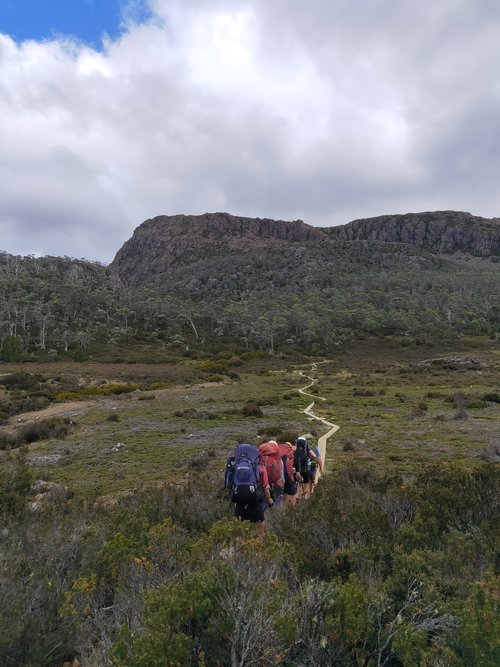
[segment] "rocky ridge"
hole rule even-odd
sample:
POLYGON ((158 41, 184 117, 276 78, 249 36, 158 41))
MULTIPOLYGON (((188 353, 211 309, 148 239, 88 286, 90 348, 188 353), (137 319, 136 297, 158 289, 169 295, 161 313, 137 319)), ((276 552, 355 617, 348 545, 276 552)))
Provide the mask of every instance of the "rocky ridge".
POLYGON ((331 244, 332 254, 344 252, 347 244, 361 242, 391 244, 403 244, 440 254, 460 253, 473 256, 487 257, 500 255, 500 218, 486 219, 463 212, 440 211, 381 216, 373 218, 356 220, 345 225, 328 228, 317 228, 298 220, 290 222, 278 220, 241 217, 219 212, 200 215, 159 216, 142 223, 118 252, 110 267, 127 285, 136 286, 143 284, 161 286, 176 267, 191 265, 204 260, 214 261, 218 256, 254 252, 258 254, 267 250, 282 248, 284 252, 300 246, 308 248, 313 255, 316 248, 331 244))
POLYGON ((374 218, 355 220, 346 225, 330 228, 326 231, 331 237, 349 241, 361 240, 408 244, 442 253, 464 252, 479 256, 486 256, 500 254, 500 218, 486 219, 463 212, 447 211, 378 216, 374 218))
POLYGON ((189 215, 160 216, 147 220, 136 229, 132 237, 121 248, 110 266, 112 270, 116 271, 124 282, 135 285, 145 282, 149 284, 159 284, 157 277, 168 272, 173 265, 190 264, 206 257, 212 258, 231 252, 242 252, 284 246, 294 242, 329 241, 324 230, 310 226, 299 220, 291 222, 276 220, 233 216, 227 213, 207 213, 199 216, 189 215))

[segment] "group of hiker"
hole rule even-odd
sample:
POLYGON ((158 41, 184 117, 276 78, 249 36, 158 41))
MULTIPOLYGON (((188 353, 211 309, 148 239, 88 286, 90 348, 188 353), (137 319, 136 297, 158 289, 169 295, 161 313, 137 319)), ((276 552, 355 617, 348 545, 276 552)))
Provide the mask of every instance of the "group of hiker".
POLYGON ((228 458, 225 475, 225 487, 235 508, 235 516, 242 520, 264 524, 266 510, 270 508, 279 509, 283 507, 294 505, 299 498, 307 498, 313 493, 318 474, 323 471, 323 463, 318 447, 309 442, 307 436, 300 436, 293 442, 278 443, 274 438, 257 446, 252 444, 239 444, 235 447, 234 454, 228 458))

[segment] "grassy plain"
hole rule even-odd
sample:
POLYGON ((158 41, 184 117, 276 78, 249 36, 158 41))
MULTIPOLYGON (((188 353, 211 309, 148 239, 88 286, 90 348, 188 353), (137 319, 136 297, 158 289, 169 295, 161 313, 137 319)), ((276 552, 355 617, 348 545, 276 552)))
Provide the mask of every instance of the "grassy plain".
POLYGON ((407 345, 405 340, 364 341, 327 359, 296 360, 290 357, 254 357, 204 360, 184 358, 169 364, 102 364, 92 363, 2 364, 0 378, 19 372, 33 374, 52 392, 50 407, 30 415, 13 415, 5 427, 14 432, 29 420, 43 420, 45 412, 71 419, 71 432, 64 438, 35 441, 28 446, 28 459, 37 477, 67 485, 78 498, 118 494, 143 485, 177 482, 181 484, 201 468, 220 480, 226 457, 237 442, 258 442, 263 436, 283 434, 290 438, 306 430, 318 436, 323 428, 301 413, 311 400, 293 391, 307 383, 298 371, 309 373, 313 362, 318 362, 314 376, 318 380, 312 390, 327 400, 316 402, 315 413, 341 426, 328 445, 328 468, 333 469, 355 462, 409 474, 422 464, 460 462, 465 466, 480 458, 500 434, 500 407, 494 400, 484 400, 485 395, 498 395, 500 356, 499 342, 470 338, 430 347, 407 345), (243 408, 249 403, 259 404, 262 415, 244 417, 243 408), (457 400, 464 403, 466 418, 457 419, 457 400), (105 388, 115 385, 127 390, 119 394, 107 394, 105 388))

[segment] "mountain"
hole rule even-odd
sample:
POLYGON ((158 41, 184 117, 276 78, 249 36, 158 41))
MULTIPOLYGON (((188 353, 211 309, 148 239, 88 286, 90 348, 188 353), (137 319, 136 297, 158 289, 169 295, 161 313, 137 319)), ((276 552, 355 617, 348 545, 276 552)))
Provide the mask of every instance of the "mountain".
POLYGON ((214 258, 224 255, 271 249, 284 249, 295 243, 308 243, 316 241, 329 241, 325 231, 308 225, 300 221, 288 222, 277 220, 239 217, 224 213, 206 214, 198 216, 183 215, 169 216, 160 216, 146 221, 135 230, 132 238, 123 245, 110 266, 126 284, 136 286, 141 284, 161 286, 161 276, 167 276, 171 269, 180 265, 189 265, 206 258, 214 258))
POLYGON ((239 299, 264 289, 282 288, 303 290, 305 286, 321 289, 331 286, 331 282, 368 266, 399 271, 406 265, 417 266, 443 264, 442 254, 460 261, 465 257, 496 258, 500 253, 500 218, 489 220, 460 212, 444 211, 440 212, 385 216, 355 221, 343 226, 328 228, 316 228, 299 221, 287 222, 279 220, 243 218, 224 213, 197 215, 160 216, 144 222, 118 252, 110 267, 128 287, 149 286, 193 297, 202 296, 208 291, 224 292, 233 291, 239 299))
POLYGON ((330 228, 315 228, 303 222, 245 218, 222 213, 157 217, 141 224, 108 267, 70 258, 19 258, 0 252, 0 317, 5 324, 0 336, 0 359, 27 358, 31 355, 118 357, 122 349, 137 354, 164 354, 176 349, 258 349, 271 351, 291 349, 320 354, 359 337, 395 335, 416 341, 431 336, 474 334, 496 336, 500 330, 500 220, 489 220, 458 212, 445 211, 377 217, 330 228))

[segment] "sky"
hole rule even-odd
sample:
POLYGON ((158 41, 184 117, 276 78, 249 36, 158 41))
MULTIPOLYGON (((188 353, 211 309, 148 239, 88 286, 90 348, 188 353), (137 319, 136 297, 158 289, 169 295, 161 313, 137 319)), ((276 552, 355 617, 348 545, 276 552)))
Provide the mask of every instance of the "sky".
POLYGON ((108 263, 141 222, 155 216, 223 211, 242 216, 297 220, 316 226, 331 226, 378 215, 437 210, 458 210, 489 218, 500 216, 500 2, 494 0, 162 0, 0 0, 0 250, 13 254, 67 256, 108 263))

